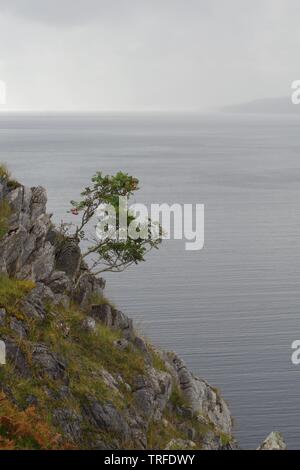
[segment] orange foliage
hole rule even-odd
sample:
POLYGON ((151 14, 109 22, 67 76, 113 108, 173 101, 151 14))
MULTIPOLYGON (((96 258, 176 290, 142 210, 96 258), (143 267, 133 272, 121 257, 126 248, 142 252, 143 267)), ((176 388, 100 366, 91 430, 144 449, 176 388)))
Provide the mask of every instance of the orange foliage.
POLYGON ((62 437, 51 428, 48 423, 42 420, 36 413, 35 407, 31 406, 21 412, 14 404, 13 405, 3 393, 0 393, 0 450, 7 450, 30 449, 72 449, 71 445, 63 441, 62 437))

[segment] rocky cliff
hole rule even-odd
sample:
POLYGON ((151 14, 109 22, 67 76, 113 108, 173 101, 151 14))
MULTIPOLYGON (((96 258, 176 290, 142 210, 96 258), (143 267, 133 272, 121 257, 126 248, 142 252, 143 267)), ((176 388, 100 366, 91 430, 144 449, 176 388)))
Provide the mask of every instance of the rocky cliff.
POLYGON ((80 248, 72 241, 60 235, 56 230, 46 209, 47 195, 42 187, 27 188, 0 176, 0 338, 6 345, 7 364, 0 366, 0 448, 155 449, 231 449, 236 447, 232 434, 232 419, 227 405, 218 392, 204 380, 194 376, 176 354, 159 351, 145 340, 135 329, 131 320, 108 301, 103 294, 105 283, 103 279, 96 279, 80 261, 80 248))

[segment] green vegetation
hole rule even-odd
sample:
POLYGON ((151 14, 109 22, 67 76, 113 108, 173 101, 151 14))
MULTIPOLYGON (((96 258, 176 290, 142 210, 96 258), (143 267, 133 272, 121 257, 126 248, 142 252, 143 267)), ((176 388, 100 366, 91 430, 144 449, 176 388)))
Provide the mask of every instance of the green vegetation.
POLYGON ((9 171, 6 165, 4 164, 0 164, 0 182, 3 181, 5 181, 7 185, 10 189, 15 189, 18 187, 20 187, 20 183, 14 179, 12 179, 9 171))
POLYGON ((167 418, 171 416, 169 415, 162 420, 158 422, 151 422, 148 429, 147 439, 148 443, 148 448, 152 450, 156 450, 165 449, 168 443, 173 439, 186 439, 186 433, 178 427, 179 422, 175 422, 173 418, 170 422, 167 418))
POLYGON ((7 181, 7 185, 10 190, 13 190, 18 188, 22 185, 16 180, 14 179, 10 179, 7 181))
POLYGON ((4 275, 0 275, 0 307, 5 308, 8 314, 21 318, 23 318, 22 312, 20 310, 20 303, 24 296, 25 296, 36 286, 32 281, 24 280, 19 280, 10 278, 4 275))
POLYGON ((92 304, 99 305, 108 305, 113 308, 117 308, 116 307, 105 295, 101 294, 95 294, 95 293, 91 295, 89 299, 89 304, 92 305, 92 304))
MULTIPOLYGON (((0 240, 6 235, 9 229, 9 219, 11 215, 11 209, 6 199, 2 199, 0 202, 0 240)), ((11 179, 10 174, 5 164, 0 164, 0 182, 5 182, 5 183, 9 189, 15 189, 21 185, 15 180, 11 179)))
MULTIPOLYGON (((111 402, 119 411, 131 406, 133 397, 130 387, 134 386, 136 376, 144 374, 146 369, 145 358, 142 352, 129 343, 127 348, 120 350, 116 344, 121 338, 121 333, 98 323, 93 331, 83 328, 83 322, 87 315, 76 305, 72 305, 68 308, 62 306, 48 305, 46 319, 29 319, 22 316, 21 300, 34 286, 33 282, 10 279, 5 276, 0 276, 0 306, 5 308, 9 315, 13 315, 26 321, 28 327, 28 336, 20 339, 17 332, 11 329, 9 320, 0 327, 0 337, 8 336, 17 343, 26 360, 30 371, 29 375, 21 376, 16 372, 15 364, 10 362, 4 367, 0 367, 0 383, 4 383, 14 398, 14 405, 9 404, 9 397, 4 397, 7 406, 13 406, 16 413, 24 413, 14 419, 26 422, 24 439, 14 435, 13 427, 6 429, 0 419, 0 449, 9 447, 30 449, 47 448, 59 448, 70 445, 63 443, 53 432, 53 415, 58 406, 77 413, 88 397, 103 403, 111 402), (65 394, 61 392, 64 380, 53 379, 45 373, 41 375, 41 371, 32 360, 32 346, 36 343, 43 343, 65 362, 69 393, 65 394), (49 438, 49 447, 38 434, 27 435, 29 421, 39 430, 45 429, 45 433, 49 438), (37 403, 37 408, 28 407, 29 397, 34 397, 37 403)), ((150 423, 147 435, 149 449, 164 449, 172 439, 192 440, 199 450, 202 445, 203 439, 210 430, 218 434, 212 424, 206 424, 204 419, 191 416, 189 408, 178 385, 173 384, 172 392, 169 403, 164 412, 161 420, 150 423), (189 439, 188 434, 190 428, 196 435, 189 439)), ((89 423, 83 421, 81 425, 83 432, 82 446, 90 446, 94 435, 102 434, 89 423)), ((165 371, 166 367, 159 353, 149 345, 153 364, 156 369, 165 371)), ((103 441, 113 443, 116 436, 103 431, 103 441)), ((220 434, 221 443, 225 446, 230 442, 230 436, 220 434)), ((132 443, 123 441, 123 446, 130 450, 132 443)), ((0 417, 2 412, 0 396, 0 417)))
MULTIPOLYGON (((100 403, 111 403, 117 410, 130 411, 134 395, 132 391, 137 385, 136 377, 146 374, 149 361, 156 370, 168 373, 168 367, 159 351, 147 343, 151 358, 133 341, 126 342, 120 331, 109 328, 98 322, 93 326, 85 323, 87 313, 74 304, 68 306, 49 304, 43 306, 47 314, 38 318, 22 313, 22 302, 35 286, 31 280, 17 280, 0 273, 0 308, 4 308, 8 315, 1 316, 0 335, 11 347, 9 357, 14 356, 14 361, 8 361, 4 368, 0 366, 0 383, 5 390, 5 394, 0 391, 0 449, 62 449, 70 447, 55 430, 58 424, 52 420, 58 408, 80 420, 80 430, 83 434, 80 447, 89 447, 95 436, 114 446, 119 436, 93 426, 83 405, 92 406, 94 400, 100 403)), ((63 227, 56 243, 64 243, 66 239, 87 240, 86 229, 100 204, 108 203, 116 209, 118 231, 121 215, 117 197, 122 196, 128 199, 138 188, 138 180, 121 172, 114 176, 103 176, 98 172, 92 180, 92 186, 84 189, 81 202, 72 202, 72 214, 81 216, 80 222, 72 228, 63 227)), ((165 409, 161 420, 150 423, 147 435, 149 448, 164 449, 173 438, 187 440, 191 434, 197 448, 201 448, 203 438, 211 429, 219 436, 224 446, 230 442, 230 436, 218 433, 203 417, 193 417, 178 385, 174 383, 171 396, 165 409)), ((82 257, 95 256, 93 267, 96 275, 104 271, 121 271, 131 265, 144 261, 145 254, 152 248, 157 248, 162 239, 141 238, 134 240, 96 240, 82 257)), ((7 201, 1 200, 0 205, 0 240, 8 233, 11 209, 7 201)), ((17 188, 20 184, 11 178, 5 165, 0 165, 0 181, 11 189, 17 188)), ((107 304, 115 308, 104 295, 92 295, 89 304, 107 304)), ((123 438, 122 447, 129 449, 134 445, 123 438)), ((130 214, 126 217, 128 225, 136 220, 134 215, 130 214)), ((147 226, 149 236, 152 221, 147 226)))
POLYGON ((9 205, 7 201, 3 199, 0 203, 0 240, 7 234, 9 227, 9 218, 11 214, 11 210, 9 205))
MULTIPOLYGON (((116 347, 115 342, 122 338, 119 331, 115 331, 99 323, 97 324, 94 332, 87 331, 82 327, 82 323, 85 318, 86 314, 79 309, 75 304, 67 308, 54 306, 50 306, 50 310, 47 321, 42 328, 37 320, 31 327, 30 340, 37 342, 41 342, 47 344, 56 352, 65 358, 71 371, 70 376, 82 375, 92 375, 91 371, 99 371, 99 367, 106 368, 112 374, 116 373, 121 374, 124 380, 130 384, 134 375, 144 372, 145 368, 144 359, 142 353, 134 349, 130 346, 126 349, 121 351, 116 347)), ((85 379, 81 381, 85 384, 85 379)))
POLYGON ((8 170, 6 165, 4 164, 0 164, 0 181, 3 180, 8 180, 10 178, 10 174, 8 170))
MULTIPOLYGON (((195 417, 189 417, 188 415, 180 413, 178 408, 171 407, 165 410, 162 421, 150 423, 147 436, 149 449, 165 449, 168 443, 173 439, 191 440, 191 441, 195 442, 197 449, 201 449, 203 440, 207 433, 213 430, 213 426, 210 424, 204 424, 195 417), (195 436, 191 439, 188 437, 187 430, 193 428, 195 436)), ((184 399, 182 397, 178 398, 181 393, 177 387, 173 385, 177 395, 176 404, 180 403, 184 403, 184 399)))
POLYGON ((197 449, 201 449, 203 445, 203 440, 208 433, 211 432, 220 437, 221 443, 224 446, 230 443, 232 438, 228 435, 217 430, 212 423, 206 422, 205 418, 200 415, 196 416, 192 416, 184 398, 182 392, 176 384, 173 384, 172 395, 171 393, 170 401, 171 407, 167 407, 163 415, 163 419, 158 422, 152 422, 149 427, 148 434, 148 445, 150 449, 165 449, 168 443, 173 439, 191 440, 191 441, 195 442, 197 449), (192 439, 187 436, 187 429, 193 429, 194 435, 192 439), (187 413, 183 413, 185 409, 187 413))
POLYGON ((64 442, 60 435, 37 413, 35 407, 27 407, 25 411, 21 411, 2 393, 0 393, 0 446, 1 450, 17 450, 64 449, 72 449, 70 445, 64 442))
POLYGON ((172 393, 170 399, 170 401, 175 409, 179 408, 183 409, 187 408, 187 403, 183 396, 183 395, 179 387, 174 385, 172 389, 172 393))
POLYGON ((165 363, 161 357, 158 351, 157 351, 148 343, 147 345, 150 351, 151 356, 152 360, 152 364, 155 369, 158 370, 165 372, 168 372, 165 363))
POLYGON ((220 433, 220 435, 222 446, 225 446, 231 443, 232 439, 233 438, 229 435, 224 433, 220 433))
POLYGON ((162 230, 159 224, 154 224, 150 218, 147 222, 141 223, 136 216, 127 209, 129 199, 138 188, 138 179, 119 171, 115 176, 103 175, 99 172, 93 177, 91 186, 87 186, 81 194, 82 200, 78 201, 71 201, 72 208, 69 213, 80 217, 79 223, 74 225, 62 224, 61 231, 64 235, 77 241, 83 240, 88 241, 92 244, 82 255, 83 259, 89 259, 95 275, 108 271, 113 272, 121 272, 133 264, 137 264, 145 260, 145 255, 153 248, 158 248, 162 238, 162 230), (88 236, 88 229, 90 223, 97 214, 99 218, 98 238, 88 236), (134 229, 135 234, 134 238, 127 236, 127 227, 134 229), (119 197, 123 198, 123 207, 120 206, 119 197), (103 208, 102 214, 98 213, 99 208, 103 208), (154 230, 157 235, 156 237, 151 236, 154 230), (113 210, 114 216, 109 212, 113 210))
MULTIPOLYGON (((51 418, 59 400, 60 406, 76 411, 86 397, 94 397, 97 401, 104 402, 111 401, 119 410, 130 404, 131 394, 128 390, 126 384, 133 385, 134 376, 145 373, 145 366, 143 354, 131 346, 121 351, 116 345, 116 341, 120 340, 121 336, 120 332, 112 330, 98 323, 94 332, 88 331, 81 326, 86 314, 73 305, 68 308, 48 305, 47 320, 27 320, 30 324, 28 337, 20 339, 17 333, 10 329, 8 322, 0 328, 0 337, 8 335, 16 341, 27 360, 31 373, 30 378, 24 378, 15 373, 14 364, 10 363, 0 369, 0 381, 5 383, 21 408, 25 408, 29 396, 37 397, 39 410, 49 426, 51 426, 51 418), (31 353, 33 343, 42 343, 46 345, 61 358, 67 364, 68 386, 71 393, 66 396, 60 397, 60 389, 63 384, 60 380, 52 380, 48 375, 41 376, 40 372, 32 362, 31 353), (115 389, 106 381, 103 368, 113 375, 123 377, 115 389)), ((32 288, 32 284, 27 281, 18 281, 2 276, 0 280, 0 295, 1 303, 13 316, 17 311, 20 319, 19 303, 23 296, 32 288)), ((91 431, 89 425, 87 432, 91 431)))

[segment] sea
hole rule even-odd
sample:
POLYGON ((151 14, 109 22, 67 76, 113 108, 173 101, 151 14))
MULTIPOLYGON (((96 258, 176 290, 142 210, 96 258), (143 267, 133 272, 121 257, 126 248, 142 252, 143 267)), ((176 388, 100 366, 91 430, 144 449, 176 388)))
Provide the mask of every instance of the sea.
POLYGON ((291 362, 292 342, 300 338, 300 118, 296 115, 255 115, 216 113, 90 113, 0 113, 0 162, 6 162, 15 178, 30 186, 42 185, 48 189, 48 208, 56 224, 69 218, 70 199, 80 199, 80 193, 97 170, 111 175, 121 170, 137 177, 141 188, 131 202, 179 204, 205 204, 205 247, 198 251, 186 251, 185 240, 165 240, 160 249, 149 254, 146 261, 119 274, 106 274, 107 285, 106 294, 120 309, 133 318, 137 328, 158 347, 177 352, 186 362, 194 374, 204 378, 220 390, 230 407, 234 418, 234 433, 243 449, 255 449, 271 431, 282 431, 290 450, 300 448, 300 367, 291 362))

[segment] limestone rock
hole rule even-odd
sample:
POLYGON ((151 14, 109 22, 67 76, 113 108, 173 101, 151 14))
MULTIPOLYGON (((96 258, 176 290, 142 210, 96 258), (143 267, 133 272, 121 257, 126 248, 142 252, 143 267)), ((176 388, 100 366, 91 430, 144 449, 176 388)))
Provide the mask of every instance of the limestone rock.
POLYGON ((70 279, 66 274, 64 271, 53 271, 49 277, 47 279, 47 284, 53 293, 58 294, 62 294, 70 292, 72 287, 72 283, 70 279))
POLYGON ((32 192, 30 203, 31 214, 31 218, 33 222, 41 215, 45 213, 46 212, 47 196, 46 191, 43 187, 39 186, 31 188, 32 192))
POLYGON ((196 446, 195 442, 189 440, 177 439, 172 439, 167 445, 165 449, 166 450, 188 450, 196 448, 196 446))
POLYGON ((130 438, 131 433, 128 425, 122 414, 110 403, 103 404, 92 398, 90 398, 87 403, 83 405, 83 410, 86 417, 92 425, 96 426, 98 429, 119 435, 121 438, 126 439, 130 438))
POLYGON ((34 289, 26 296, 21 305, 22 312, 30 318, 36 318, 43 319, 46 317, 47 313, 45 306, 48 303, 54 303, 54 295, 52 291, 46 285, 42 283, 38 283, 34 289))
POLYGON ((54 259, 54 248, 50 243, 46 242, 46 244, 35 251, 35 258, 32 262, 32 276, 34 280, 39 281, 46 281, 50 275, 53 269, 54 259))
POLYGON ((287 448, 286 444, 283 437, 280 433, 276 432, 271 432, 259 447, 257 450, 286 450, 287 448))
POLYGON ((86 308, 92 303, 92 299, 96 297, 102 297, 103 293, 103 290, 105 286, 105 281, 101 278, 97 278, 91 274, 88 270, 86 270, 80 274, 80 278, 76 283, 76 285, 73 289, 72 297, 82 308, 86 308))
POLYGON ((227 404, 220 396, 218 392, 214 389, 204 380, 194 376, 188 369, 183 361, 176 355, 173 354, 169 356, 173 367, 176 372, 179 385, 186 401, 191 410, 192 414, 195 416, 200 413, 205 416, 221 431, 226 434, 231 434, 232 430, 232 421, 230 412, 227 404))
POLYGON ((70 279, 74 279, 78 273, 80 265, 81 259, 81 253, 79 245, 74 240, 65 238, 62 242, 61 240, 60 244, 56 247, 55 258, 55 269, 58 271, 64 271, 70 279))
POLYGON ((10 361, 13 365, 18 373, 22 376, 26 378, 30 377, 31 373, 27 359, 19 344, 18 345, 15 341, 8 337, 3 337, 6 348, 6 359, 10 361))
POLYGON ((54 251, 52 245, 46 241, 46 235, 51 225, 50 216, 46 214, 46 205, 47 199, 45 190, 40 187, 30 189, 21 186, 5 194, 5 196, 12 210, 12 214, 9 223, 10 225, 8 234, 0 241, 0 271, 9 275, 21 278, 30 278, 37 281, 46 279, 46 278, 52 270, 54 265, 54 251))
POLYGON ((121 351, 128 349, 129 343, 125 338, 122 338, 115 341, 114 342, 114 346, 121 351))
POLYGON ((10 321, 10 328, 21 338, 25 337, 27 335, 28 329, 24 322, 13 317, 12 317, 10 321))
POLYGON ((91 332, 95 331, 96 327, 96 323, 95 319, 89 316, 87 316, 84 320, 82 324, 83 329, 91 332))
POLYGON ((0 326, 3 326, 5 324, 6 314, 6 310, 4 308, 0 308, 0 326))
POLYGON ((103 368, 101 368, 99 372, 99 374, 101 377, 104 383, 113 391, 118 394, 120 393, 119 388, 119 383, 117 379, 105 369, 103 368))
POLYGON ((79 442, 82 436, 82 416, 74 411, 70 409, 64 408, 57 408, 53 414, 53 419, 54 423, 60 427, 64 434, 70 441, 75 443, 79 442))
MULTIPOLYGON (((105 281, 94 276, 82 261, 78 243, 71 239, 64 238, 54 227, 46 210, 47 195, 42 187, 31 188, 19 187, 12 189, 0 181, 0 199, 6 197, 12 209, 8 233, 0 242, 0 272, 21 279, 31 279, 36 285, 18 306, 24 317, 24 321, 10 316, 0 307, 0 326, 11 326, 11 337, 5 336, 7 356, 17 374, 25 378, 33 378, 42 383, 43 392, 55 403, 52 413, 53 423, 57 426, 64 437, 82 447, 90 440, 89 449, 119 449, 130 444, 131 448, 146 449, 149 426, 159 426, 163 419, 167 429, 170 429, 164 413, 176 413, 176 422, 186 439, 171 439, 166 449, 191 449, 200 441, 205 449, 233 449, 231 416, 227 405, 218 392, 204 380, 194 376, 178 356, 159 352, 159 365, 154 366, 153 351, 146 341, 136 333, 131 319, 121 311, 102 301, 105 281), (91 360, 85 362, 91 383, 91 388, 80 392, 80 400, 75 400, 76 386, 80 378, 74 368, 69 368, 66 360, 58 356, 45 335, 46 344, 30 342, 29 328, 32 323, 37 328, 47 327, 52 321, 60 331, 67 351, 72 351, 72 343, 90 339, 94 348, 99 323, 118 332, 119 339, 114 342, 114 347, 121 350, 111 352, 128 361, 127 354, 136 354, 141 360, 141 367, 133 370, 132 377, 112 359, 112 371, 109 366, 109 360, 105 359, 105 369, 99 360, 99 367, 91 360), (82 338, 76 326, 72 328, 72 321, 64 321, 58 305, 69 306, 70 302, 75 302, 86 314, 85 320, 80 320, 82 328, 96 336, 82 338), (174 387, 181 392, 186 405, 173 403, 172 395, 174 387), (203 426, 213 430, 205 435, 199 435, 197 419, 203 426), (55 390, 47 382, 56 383, 55 390), (101 383, 104 387, 103 398, 101 383)), ((26 404, 40 405, 35 397, 28 395, 26 404)), ((1 387, 9 394, 9 387, 4 383, 1 387)), ((12 392, 10 399, 18 404, 12 392)), ((83 346, 88 348, 88 340, 83 346)), ((80 349, 84 355, 84 347, 80 349)))
POLYGON ((128 338, 132 337, 133 329, 133 323, 131 319, 127 317, 124 313, 118 310, 114 309, 112 309, 112 324, 113 328, 121 330, 125 336, 126 335, 128 338))
POLYGON ((144 339, 140 337, 136 336, 133 341, 136 348, 137 348, 142 352, 147 355, 149 351, 146 343, 144 339))
POLYGON ((34 364, 38 367, 41 375, 47 374, 54 380, 63 380, 67 377, 65 375, 66 369, 66 365, 51 351, 49 349, 46 345, 42 344, 35 344, 33 348, 32 355, 32 360, 34 364))
POLYGON ((138 376, 136 377, 133 392, 136 405, 144 417, 149 420, 160 420, 163 412, 171 395, 172 389, 172 378, 169 373, 157 370, 151 367, 147 367, 147 374, 138 376))
POLYGON ((112 327, 112 323, 113 321, 112 316, 112 312, 111 308, 109 304, 100 304, 98 305, 92 305, 90 313, 90 316, 103 324, 108 327, 112 327))

